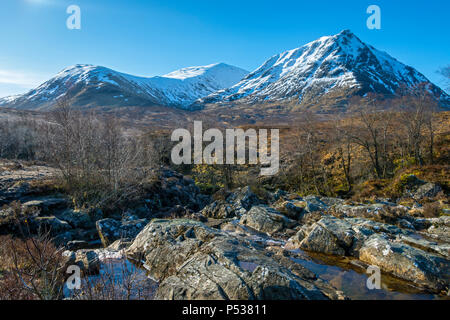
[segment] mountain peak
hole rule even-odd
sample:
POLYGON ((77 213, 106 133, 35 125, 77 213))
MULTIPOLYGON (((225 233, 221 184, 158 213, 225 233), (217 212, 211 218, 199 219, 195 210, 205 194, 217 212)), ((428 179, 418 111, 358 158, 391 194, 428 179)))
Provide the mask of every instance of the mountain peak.
POLYGON ((63 69, 60 73, 77 72, 81 72, 95 69, 100 67, 90 64, 74 64, 76 65, 69 66, 63 69))
POLYGON ((343 30, 337 34, 335 35, 338 37, 356 37, 354 33, 349 29, 345 29, 343 30))
POLYGON ((184 68, 174 71, 163 76, 162 77, 177 79, 184 80, 201 76, 206 75, 204 76, 211 74, 219 72, 220 73, 232 73, 230 74, 239 73, 246 74, 249 72, 242 69, 223 63, 217 63, 203 66, 196 66, 184 68))
POLYGON ((0 106, 23 109, 51 109, 59 98, 68 94, 74 99, 73 104, 78 107, 90 107, 139 106, 160 105, 187 108, 197 99, 233 85, 243 78, 248 72, 242 69, 222 63, 208 65, 184 68, 170 73, 164 76, 148 77, 139 77, 115 71, 106 67, 89 64, 78 64, 65 68, 54 77, 26 94, 0 99, 0 106))
POLYGON ((423 83, 429 83, 432 88, 432 94, 439 100, 448 104, 449 98, 441 89, 430 83, 428 79, 413 68, 403 64, 387 54, 367 45, 347 29, 333 36, 322 37, 301 47, 284 52, 272 57, 241 81, 229 89, 220 91, 202 99, 198 103, 276 103, 283 101, 299 106, 310 107, 314 106, 320 108, 324 105, 336 104, 341 106, 352 96, 356 95, 363 96, 369 92, 389 96, 395 96, 403 85, 412 89, 423 83))

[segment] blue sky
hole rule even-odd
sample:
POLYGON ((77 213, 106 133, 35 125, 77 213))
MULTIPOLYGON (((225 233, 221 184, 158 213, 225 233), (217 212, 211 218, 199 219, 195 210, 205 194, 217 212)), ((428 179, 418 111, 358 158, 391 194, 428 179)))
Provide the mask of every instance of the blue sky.
POLYGON ((161 75, 183 67, 223 62, 252 71, 274 54, 300 46, 321 36, 334 34, 344 29, 350 29, 362 40, 388 53, 404 63, 413 66, 438 85, 444 86, 443 79, 435 72, 439 68, 450 64, 450 48, 449 23, 450 1, 446 0, 347 0, 343 1, 261 0, 197 0, 193 1, 169 0, 0 0, 0 96, 24 92, 49 78, 67 66, 80 63, 101 65, 123 72, 145 76, 161 75), (72 4, 80 6, 82 15, 82 30, 67 30, 66 25, 66 8, 72 4), (367 6, 377 4, 381 9, 382 20, 381 30, 369 30, 366 26, 367 6))

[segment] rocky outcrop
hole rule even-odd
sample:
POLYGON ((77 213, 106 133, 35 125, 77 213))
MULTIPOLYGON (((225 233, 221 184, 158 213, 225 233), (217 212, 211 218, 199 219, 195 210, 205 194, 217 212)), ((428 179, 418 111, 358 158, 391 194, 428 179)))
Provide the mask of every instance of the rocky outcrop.
MULTIPOLYGON (((327 299, 326 292, 314 284, 315 278, 303 279, 269 256, 257 246, 253 246, 251 242, 242 238, 233 236, 228 233, 210 228, 201 223, 190 220, 154 220, 146 226, 136 238, 133 243, 127 251, 129 256, 139 261, 143 261, 151 276, 161 282, 156 295, 157 299, 259 299, 327 299)), ((333 292, 337 291, 330 286, 326 285, 333 292)))
POLYGON ((49 216, 47 217, 36 217, 31 219, 30 222, 31 230, 37 232, 40 230, 43 232, 51 232, 52 235, 57 235, 73 228, 65 221, 60 220, 54 216, 49 216))
POLYGON ((331 216, 326 216, 309 228, 302 227, 297 234, 287 242, 286 248, 291 249, 299 248, 309 251, 341 256, 351 256, 357 258, 366 263, 380 267, 382 271, 412 282, 436 292, 447 289, 450 283, 448 273, 450 265, 449 256, 449 245, 430 241, 419 237, 414 232, 394 226, 360 218, 347 218, 341 219, 331 216))
POLYGON ((103 219, 96 222, 96 227, 101 240, 103 245, 106 247, 113 243, 115 241, 121 239, 133 238, 144 228, 148 221, 146 219, 142 219, 127 221, 120 221, 109 218, 103 219))
POLYGON ((100 269, 100 261, 99 256, 95 250, 80 250, 76 251, 65 251, 62 255, 66 257, 66 265, 68 266, 72 265, 76 265, 80 268, 84 275, 94 274, 98 274, 100 269))
POLYGON ((198 187, 196 186, 194 181, 170 169, 162 169, 157 172, 158 177, 153 185, 149 190, 149 198, 145 200, 145 204, 152 212, 165 211, 170 212, 172 208, 178 205, 190 210, 197 211, 203 208, 209 201, 209 197, 202 195, 198 187))
POLYGON ((95 222, 92 218, 88 213, 88 212, 73 210, 74 209, 68 209, 56 215, 58 218, 67 222, 74 228, 91 229, 95 228, 95 222))
POLYGON ((430 253, 439 255, 448 259, 450 258, 450 243, 439 243, 415 236, 400 235, 396 237, 398 241, 420 249, 430 253))
POLYGON ((241 207, 248 211, 249 210, 254 206, 260 204, 261 200, 252 192, 250 187, 246 185, 246 187, 239 188, 237 189, 226 198, 227 202, 231 203, 236 207, 241 207))
POLYGON ((352 230, 352 225, 344 220, 341 220, 330 216, 323 218, 317 223, 313 227, 309 233, 299 244, 300 248, 311 251, 337 255, 344 255, 349 251, 353 244, 355 231, 352 230))
POLYGON ((202 215, 208 218, 221 219, 236 217, 240 217, 253 207, 253 206, 261 203, 261 200, 251 191, 250 187, 246 186, 248 187, 239 188, 232 192, 226 192, 222 191, 215 195, 216 200, 211 203, 204 208, 201 212, 202 215))
POLYGON ((28 225, 34 233, 40 228, 51 231, 54 242, 72 251, 66 254, 69 261, 80 266, 85 274, 96 274, 104 261, 123 259, 125 250, 138 262, 144 262, 149 269, 149 274, 160 282, 157 299, 338 299, 344 297, 327 282, 318 278, 311 270, 320 273, 314 264, 316 258, 329 265, 339 261, 365 268, 370 264, 380 267, 383 272, 411 282, 407 286, 417 286, 436 293, 447 288, 450 250, 450 217, 424 218, 424 209, 418 200, 435 197, 440 191, 438 186, 414 179, 404 187, 410 192, 407 200, 398 203, 413 205, 412 208, 384 199, 361 203, 334 198, 315 196, 304 197, 280 190, 265 194, 264 200, 258 198, 248 186, 233 191, 221 190, 211 197, 202 195, 193 181, 171 170, 162 169, 146 186, 141 198, 134 201, 132 206, 109 212, 106 220, 100 210, 74 210, 66 199, 55 192, 51 195, 39 191, 33 184, 17 180, 2 184, 0 174, 0 201, 8 204, 0 209, 0 233, 19 235, 17 222, 28 225), (154 220, 149 224, 150 219, 184 217, 190 220, 154 220))
POLYGON ((332 208, 332 212, 338 216, 342 217, 346 217, 363 218, 384 223, 393 224, 399 224, 397 225, 408 223, 412 218, 409 214, 409 208, 404 206, 391 203, 375 203, 373 204, 358 204, 354 205, 348 204, 338 204, 332 208))
POLYGON ((55 210, 67 208, 68 204, 68 198, 44 197, 40 197, 40 198, 24 202, 22 205, 23 208, 28 211, 33 209, 38 210, 40 215, 46 215, 54 213, 55 210))
POLYGON ((246 210, 242 208, 244 210, 236 212, 236 208, 229 203, 225 201, 221 200, 216 200, 210 204, 205 207, 201 212, 202 215, 208 218, 219 219, 223 219, 235 217, 236 215, 240 215, 246 212, 246 210))
POLYGON ((394 238, 397 236, 408 236, 413 234, 411 231, 402 229, 395 226, 360 218, 348 218, 340 219, 333 216, 327 215, 319 221, 308 228, 301 228, 303 240, 299 243, 298 247, 305 250, 327 254, 352 256, 358 258, 360 249, 366 240, 372 235, 376 233, 385 234, 394 238))
POLYGON ((382 235, 372 235, 364 244, 360 250, 359 255, 360 260, 369 264, 379 266, 383 271, 388 272, 396 276, 413 282, 431 289, 436 292, 443 290, 448 290, 450 282, 450 275, 447 270, 450 270, 450 261, 446 259, 428 253, 424 251, 405 244, 391 241, 386 237, 382 235))
POLYGON ((274 209, 267 206, 259 205, 251 208, 249 212, 242 216, 240 220, 240 223, 256 230, 262 232, 269 234, 273 234, 281 231, 286 228, 290 228, 294 227, 297 223, 283 215, 274 209))
POLYGON ((438 185, 437 184, 428 182, 421 186, 414 192, 413 197, 414 199, 419 200, 423 199, 424 198, 432 198, 438 195, 442 190, 442 188, 438 185))
POLYGON ((283 199, 276 202, 273 206, 274 208, 285 215, 291 219, 295 220, 299 220, 305 211, 306 204, 304 201, 294 200, 283 200, 283 199))

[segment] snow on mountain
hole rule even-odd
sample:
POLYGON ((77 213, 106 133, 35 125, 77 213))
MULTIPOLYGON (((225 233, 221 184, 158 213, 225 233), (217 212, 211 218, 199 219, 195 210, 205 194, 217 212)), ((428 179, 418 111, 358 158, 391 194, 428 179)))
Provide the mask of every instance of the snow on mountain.
POLYGON ((137 106, 158 105, 188 108, 197 99, 233 85, 243 78, 248 72, 242 69, 225 64, 220 63, 205 66, 184 68, 162 76, 148 78, 135 76, 118 72, 101 66, 85 65, 77 65, 64 69, 53 78, 26 94, 0 99, 0 106, 6 106, 21 109, 35 109, 44 110, 52 108, 60 97, 67 95, 75 106, 84 107, 94 107, 137 106))
POLYGON ((313 105, 338 102, 354 95, 362 95, 371 92, 387 95, 394 95, 401 86, 412 88, 421 83, 429 83, 432 92, 436 98, 448 104, 450 100, 448 95, 436 86, 430 83, 426 77, 411 67, 405 65, 388 55, 363 42, 347 29, 336 35, 322 37, 301 47, 278 54, 270 58, 261 66, 232 87, 219 91, 197 101, 196 104, 215 103, 253 103, 291 101, 299 105, 313 105))
POLYGON ((431 93, 445 107, 450 107, 450 97, 415 69, 400 62, 386 53, 364 43, 350 31, 345 30, 337 35, 322 37, 299 48, 287 51, 272 57, 250 74, 245 70, 222 63, 181 69, 162 76, 147 78, 121 73, 104 67, 89 65, 78 65, 65 69, 45 83, 23 95, 8 97, 0 99, 0 106, 21 109, 47 110, 52 108, 60 97, 66 96, 74 106, 82 108, 144 106, 158 105, 190 109, 200 108, 207 104, 233 104, 282 103, 288 105, 311 107, 318 109, 345 107, 345 102, 354 95, 363 96, 368 93, 377 93, 388 97, 397 94, 400 88, 412 89, 421 84, 426 83, 431 93))

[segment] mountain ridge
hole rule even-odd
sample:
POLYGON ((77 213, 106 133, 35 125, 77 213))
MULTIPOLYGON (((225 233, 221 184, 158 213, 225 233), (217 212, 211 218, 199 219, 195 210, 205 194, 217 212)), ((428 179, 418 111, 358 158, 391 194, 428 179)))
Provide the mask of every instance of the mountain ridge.
POLYGON ((349 30, 344 30, 336 35, 322 37, 303 46, 277 54, 268 59, 258 68, 232 87, 218 91, 196 101, 198 105, 235 103, 246 104, 291 102, 299 107, 304 106, 320 105, 331 95, 336 102, 343 101, 355 95, 363 96, 369 92, 381 94, 387 96, 395 96, 401 87, 405 86, 411 89, 423 83, 429 84, 431 94, 444 105, 450 106, 450 98, 444 91, 432 83, 422 74, 413 68, 402 63, 388 54, 364 43, 349 30))
POLYGON ((80 107, 119 106, 144 106, 151 105, 170 106, 185 109, 189 109, 190 104, 201 97, 236 83, 248 73, 243 69, 222 63, 217 63, 205 66, 183 68, 162 76, 148 77, 140 77, 116 71, 105 67, 86 64, 79 64, 65 68, 54 77, 32 90, 22 95, 11 96, 0 99, 0 106, 4 106, 21 109, 48 110, 55 106, 57 99, 67 95, 73 104, 80 107))
POLYGON ((222 63, 180 69, 162 76, 148 77, 140 77, 116 71, 105 67, 82 64, 66 68, 52 78, 35 89, 23 94, 0 99, 0 107, 34 110, 51 110, 61 96, 66 96, 75 107, 85 108, 144 107, 154 106, 173 107, 186 110, 196 110, 211 106, 270 104, 282 104, 292 109, 311 108, 319 112, 331 112, 344 111, 349 100, 356 95, 362 97, 371 92, 384 97, 394 97, 405 94, 399 90, 413 91, 425 83, 430 94, 445 108, 450 108, 450 96, 414 68, 402 63, 385 52, 378 50, 362 41, 349 30, 344 30, 335 35, 322 37, 297 48, 274 55, 252 72, 222 63))

